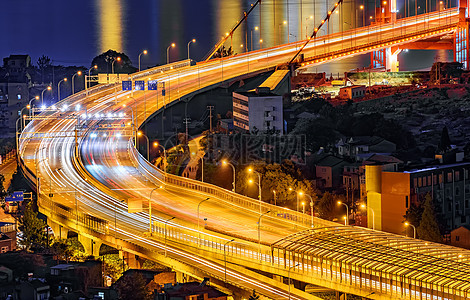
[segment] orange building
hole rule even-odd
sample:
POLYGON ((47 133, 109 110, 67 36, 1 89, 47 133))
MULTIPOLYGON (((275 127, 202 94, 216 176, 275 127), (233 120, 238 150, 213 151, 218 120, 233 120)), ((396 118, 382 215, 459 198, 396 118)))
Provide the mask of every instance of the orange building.
POLYGON ((367 166, 365 171, 367 200, 368 222, 368 227, 372 228, 375 224, 375 229, 405 235, 404 216, 412 203, 417 203, 429 193, 433 199, 435 211, 445 223, 446 233, 462 225, 470 225, 470 184, 469 177, 470 163, 456 163, 454 164, 430 166, 424 168, 401 172, 388 172, 383 170, 383 166, 371 165, 367 166))

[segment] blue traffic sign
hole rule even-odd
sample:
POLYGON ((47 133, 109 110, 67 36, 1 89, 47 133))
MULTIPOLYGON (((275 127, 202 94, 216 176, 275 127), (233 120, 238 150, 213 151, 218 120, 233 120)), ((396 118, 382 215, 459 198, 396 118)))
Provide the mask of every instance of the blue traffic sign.
POLYGON ((158 88, 158 81, 156 80, 149 80, 148 83, 148 90, 157 90, 158 88))
POLYGON ((5 197, 5 201, 7 202, 22 201, 24 200, 24 192, 22 191, 15 191, 11 196, 7 197, 5 197))
POLYGON ((135 81, 135 90, 145 90, 145 81, 135 81))
POLYGON ((132 90, 132 81, 122 81, 122 90, 124 91, 128 91, 132 90))

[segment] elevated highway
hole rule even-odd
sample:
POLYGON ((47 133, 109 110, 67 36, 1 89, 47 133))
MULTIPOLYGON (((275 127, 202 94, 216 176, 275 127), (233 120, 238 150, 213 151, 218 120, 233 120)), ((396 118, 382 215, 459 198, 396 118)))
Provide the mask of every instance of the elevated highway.
MULTIPOLYGON (((469 251, 444 246, 354 227, 346 227, 251 199, 204 183, 167 174, 150 165, 133 147, 134 132, 150 115, 192 93, 216 86, 223 82, 282 67, 302 45, 302 41, 193 65, 183 62, 152 69, 131 75, 130 80, 157 80, 165 83, 166 95, 161 97, 160 91, 122 91, 119 84, 101 85, 67 98, 31 120, 18 138, 20 167, 31 182, 38 186, 40 211, 47 215, 56 235, 71 230, 78 232, 81 241, 88 253, 96 255, 101 242, 131 254, 154 259, 197 278, 209 274, 221 288, 224 282, 250 290, 254 289, 272 299, 287 298, 291 292, 293 299, 314 299, 314 297, 287 285, 288 281, 281 278, 292 278, 309 283, 374 299, 464 299, 470 296, 469 251), (148 212, 128 213, 128 206, 135 198, 151 202, 153 223, 149 224, 148 212), (433 262, 440 267, 433 278, 429 276, 426 263, 418 267, 418 261, 433 262), (330 238, 331 250, 318 251, 319 246, 312 241, 324 241, 327 234, 330 238), (409 269, 391 259, 411 256, 409 269), (259 213, 267 213, 258 228, 259 213), (266 274, 276 275, 271 278, 252 271, 261 270, 266 274), (346 245, 352 250, 340 251, 346 245)), ((303 60, 299 62, 299 68, 373 51, 381 47, 389 47, 453 33, 458 21, 457 9, 408 18, 391 25, 378 25, 316 39, 305 48, 303 60)))

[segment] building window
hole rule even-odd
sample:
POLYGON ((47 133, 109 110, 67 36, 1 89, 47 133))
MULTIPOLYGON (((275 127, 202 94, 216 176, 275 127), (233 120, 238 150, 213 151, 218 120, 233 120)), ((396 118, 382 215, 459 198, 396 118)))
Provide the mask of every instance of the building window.
POLYGON ((452 174, 450 171, 447 175, 447 180, 448 182, 452 182, 452 174))
POLYGON ((443 174, 439 174, 439 184, 443 183, 443 174))
POLYGON ((455 173, 455 181, 459 181, 460 179, 460 173, 461 172, 457 171, 455 173))
POLYGON ((7 246, 3 246, 5 247, 1 247, 1 253, 6 253, 7 252, 9 247, 7 246))
POLYGON ((422 177, 418 178, 418 187, 421 187, 422 185, 422 178, 420 178, 422 177))
POLYGON ((436 185, 437 183, 437 175, 433 175, 433 185, 436 185))
POLYGON ((17 99, 20 100, 21 100, 21 94, 17 94, 17 99))
POLYGON ((423 185, 424 187, 427 186, 427 181, 426 177, 423 177, 423 185))
POLYGON ((413 183, 413 187, 416 188, 417 186, 417 178, 414 178, 413 183))
POLYGON ((405 202, 406 208, 409 208, 409 197, 407 196, 405 196, 405 202))
POLYGON ((455 236, 455 241, 459 241, 460 239, 460 237, 459 236, 455 236))
POLYGON ((466 222, 466 216, 461 216, 461 221, 460 219, 461 223, 461 224, 465 224, 466 222))
POLYGON ((433 185, 432 182, 432 177, 433 176, 429 175, 427 181, 428 185, 433 185))

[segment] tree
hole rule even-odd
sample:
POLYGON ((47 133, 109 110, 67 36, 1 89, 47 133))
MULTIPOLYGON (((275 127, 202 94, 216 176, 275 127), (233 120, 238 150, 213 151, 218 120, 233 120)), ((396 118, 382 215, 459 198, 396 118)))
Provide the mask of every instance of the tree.
POLYGON ((438 145, 438 151, 439 153, 443 153, 450 149, 451 149, 451 143, 447 127, 445 126, 442 130, 439 144, 438 145))
POLYGON ((44 73, 45 73, 47 69, 51 67, 51 60, 48 56, 42 55, 42 56, 38 58, 37 63, 39 70, 41 73, 41 82, 44 83, 44 73))
POLYGON ((124 73, 129 74, 137 71, 138 69, 133 66, 131 60, 126 54, 115 51, 111 49, 99 55, 94 58, 91 65, 93 66, 97 65, 100 72, 104 72, 109 73, 112 71, 112 64, 119 56, 121 60, 114 63, 114 73, 124 73))
POLYGON ((422 239, 434 242, 438 242, 438 243, 442 242, 442 236, 440 232, 438 223, 437 222, 431 195, 428 193, 426 196, 423 208, 423 213, 421 217, 421 220, 417 229, 417 232, 420 239, 422 239))
POLYGON ((3 174, 0 174, 0 200, 4 200, 3 199, 6 195, 6 191, 4 186, 5 178, 3 174))
POLYGON ((148 300, 152 299, 152 293, 147 289, 146 282, 144 278, 141 274, 137 273, 133 273, 132 275, 126 276, 121 277, 119 281, 117 282, 115 286, 118 291, 121 300, 132 300, 137 299, 148 300))
POLYGON ((46 224, 42 220, 37 217, 38 213, 33 210, 32 202, 29 202, 26 206, 24 213, 20 221, 20 228, 23 232, 23 238, 21 242, 27 250, 34 249, 43 249, 47 246, 48 242, 46 232, 44 231, 46 224))
POLYGON ((260 296, 256 294, 256 292, 257 291, 253 290, 251 296, 250 294, 249 300, 259 300, 260 296))
POLYGON ((320 199, 318 207, 319 216, 324 219, 328 220, 332 220, 335 216, 334 211, 336 206, 335 205, 335 201, 333 196, 329 192, 325 192, 322 198, 320 199))

